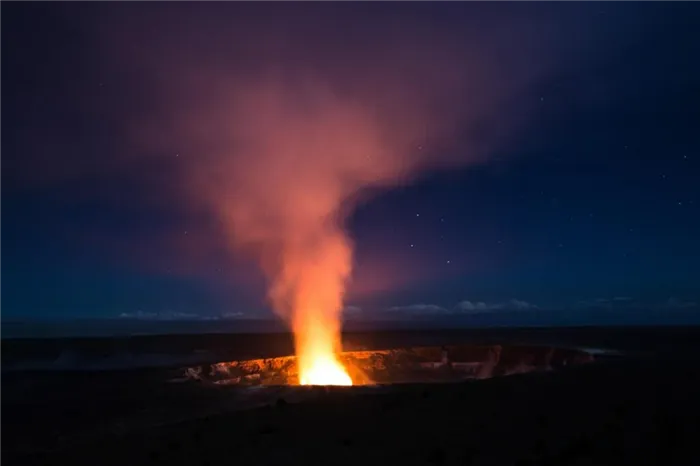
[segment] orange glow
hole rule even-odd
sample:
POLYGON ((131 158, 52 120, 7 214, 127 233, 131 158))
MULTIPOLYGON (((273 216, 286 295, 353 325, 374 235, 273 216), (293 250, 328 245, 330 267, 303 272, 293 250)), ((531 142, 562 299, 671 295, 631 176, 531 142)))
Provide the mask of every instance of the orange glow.
POLYGON ((341 350, 341 322, 342 300, 346 280, 350 272, 352 251, 348 238, 338 225, 325 225, 312 221, 307 226, 312 233, 303 241, 293 243, 280 258, 283 264, 282 269, 270 291, 271 300, 279 306, 284 302, 291 304, 291 325, 294 332, 300 385, 352 385, 352 380, 335 355, 341 350))
MULTIPOLYGON (((135 113, 128 120, 129 145, 114 152, 126 156, 106 171, 149 174, 156 169, 163 182, 149 183, 145 202, 188 209, 188 218, 203 219, 203 233, 221 234, 228 248, 257 262, 266 278, 269 307, 293 330, 300 384, 353 384, 340 360, 342 313, 353 265, 353 244, 344 225, 358 206, 383 190, 406 185, 424 172, 482 163, 492 150, 501 148, 524 112, 508 107, 541 69, 521 55, 503 55, 502 38, 477 35, 469 27, 454 34, 435 23, 403 17, 398 21, 373 20, 359 30, 344 15, 308 14, 308 20, 290 21, 282 15, 241 14, 239 22, 207 35, 190 32, 144 41, 153 35, 137 21, 127 21, 125 30, 107 28, 106 39, 117 47, 109 59, 151 84, 151 77, 166 76, 148 97, 150 111, 135 113), (160 198, 165 190, 175 190, 177 199, 160 198), (143 163, 142 169, 132 169, 132 161, 143 163)), ((394 259, 385 251, 377 251, 369 271, 366 261, 353 286, 353 296, 405 287, 421 267, 414 259, 394 259)), ((212 244, 207 235, 198 240, 173 229, 177 246, 189 252, 181 273, 193 273, 192 260, 201 260, 206 270, 219 263, 220 243, 212 244)), ((362 383, 361 373, 352 367, 356 383, 362 383)), ((398 234, 405 224, 398 222, 395 227, 398 234)), ((150 259, 150 249, 138 257, 150 259)))
MULTIPOLYGON (((339 347, 340 340, 338 322, 329 322, 329 325, 323 325, 317 322, 316 324, 305 325, 301 324, 294 327, 297 347, 297 360, 299 376, 299 384, 304 385, 340 385, 347 386, 353 384, 352 379, 337 358, 335 348, 339 347)), ((322 313, 309 312, 309 316, 321 315, 322 313)), ((300 312, 301 315, 308 314, 300 312)))
POLYGON ((367 65, 336 75, 334 69, 273 69, 225 78, 216 92, 210 88, 212 99, 191 99, 193 103, 207 103, 200 111, 188 111, 185 126, 202 147, 188 174, 193 198, 206 201, 219 218, 233 248, 257 259, 269 285, 267 297, 273 309, 293 330, 299 380, 301 385, 353 385, 352 379, 339 360, 343 304, 353 265, 353 244, 344 225, 356 206, 378 191, 410 182, 412 176, 427 168, 440 168, 472 161, 462 159, 462 151, 427 151, 430 144, 451 133, 452 112, 440 103, 455 98, 450 89, 455 76, 439 67, 421 65, 411 77, 405 71, 416 63, 413 49, 409 63, 386 66, 385 58, 370 67, 378 75, 366 76, 367 65), (441 71, 429 80, 431 70, 441 71))
POLYGON ((331 353, 331 355, 320 353, 320 354, 311 356, 306 365, 300 367, 300 372, 299 381, 301 385, 327 385, 348 386, 353 384, 352 380, 343 367, 335 358, 331 353))

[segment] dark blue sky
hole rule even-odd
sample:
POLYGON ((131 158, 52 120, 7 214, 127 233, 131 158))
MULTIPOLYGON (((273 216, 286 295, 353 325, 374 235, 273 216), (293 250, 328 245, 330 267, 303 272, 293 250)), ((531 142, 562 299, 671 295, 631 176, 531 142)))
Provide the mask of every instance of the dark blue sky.
MULTIPOLYGON (((229 250, 213 218, 191 212, 172 193, 173 162, 136 163, 128 154, 142 150, 124 129, 160 117, 151 97, 163 82, 177 79, 170 69, 145 66, 166 56, 169 65, 191 57, 233 68, 247 66, 245 60, 226 61, 226 35, 247 17, 248 40, 256 41, 256 17, 302 24, 310 18, 318 19, 317 41, 324 42, 323 30, 334 29, 331 18, 344 17, 342 26, 362 36, 363 28, 389 29, 410 21, 460 36, 474 48, 487 50, 496 63, 516 62, 528 81, 508 95, 508 114, 497 115, 480 132, 499 131, 498 122, 518 119, 520 132, 492 148, 485 164, 425 174, 410 185, 384 192, 362 204, 350 218, 348 226, 356 246, 356 267, 347 302, 372 314, 403 306, 406 313, 435 312, 439 309, 492 312, 537 307, 574 315, 595 308, 661 314, 675 308, 700 313, 700 185, 700 5, 689 3, 655 4, 480 4, 476 3, 291 5, 220 3, 180 5, 128 3, 75 4, 2 3, 2 311, 4 319, 106 317, 133 313, 211 316, 241 312, 247 315, 271 315, 265 302, 264 279, 253 263, 229 250)), ((373 45, 339 35, 327 47, 360 59, 373 45)), ((468 108, 472 96, 459 95, 451 104, 468 108)), ((178 134, 165 134, 179 158, 178 134)), ((286 42, 278 37, 266 46, 282 50, 286 42)), ((467 150, 458 143, 442 150, 467 150)))

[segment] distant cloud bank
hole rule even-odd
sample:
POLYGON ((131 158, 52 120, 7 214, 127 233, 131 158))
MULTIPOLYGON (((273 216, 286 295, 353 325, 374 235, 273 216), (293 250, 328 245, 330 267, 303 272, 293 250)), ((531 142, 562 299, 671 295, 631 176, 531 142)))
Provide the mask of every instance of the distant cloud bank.
POLYGON ((391 313, 401 313, 411 315, 458 315, 484 313, 499 311, 528 310, 540 309, 537 305, 518 299, 512 299, 504 302, 488 303, 481 301, 475 301, 465 300, 460 302, 452 308, 448 308, 433 304, 417 304, 391 307, 387 311, 391 313))
POLYGON ((696 309, 700 307, 697 301, 679 298, 675 297, 671 297, 664 301, 650 302, 641 301, 632 297, 624 296, 617 296, 613 297, 602 297, 577 301, 573 306, 574 309, 581 310, 600 310, 607 309, 612 311, 617 310, 650 308, 676 310, 687 309, 696 309))
POLYGON ((474 302, 467 300, 461 302, 457 305, 457 309, 467 312, 485 312, 501 310, 530 310, 539 309, 539 306, 536 305, 523 300, 516 299, 512 299, 508 301, 500 303, 493 303, 489 304, 484 302, 474 302))
POLYGON ((677 298, 671 297, 666 303, 666 308, 677 309, 685 309, 698 308, 698 302, 694 301, 685 300, 677 298))
MULTIPOLYGON (((463 300, 451 307, 428 303, 421 303, 392 306, 387 308, 366 310, 356 305, 347 305, 343 308, 342 317, 349 320, 367 318, 400 319, 404 317, 427 316, 459 316, 537 311, 549 309, 554 310, 558 308, 543 308, 536 304, 520 299, 513 298, 505 301, 490 302, 474 300, 463 300)), ((644 303, 632 297, 624 296, 615 296, 607 298, 603 297, 580 300, 569 306, 561 306, 561 310, 570 309, 583 311, 610 310, 660 309, 690 311, 700 308, 698 301, 673 297, 654 303, 644 303)), ((124 312, 118 316, 122 319, 157 321, 217 321, 262 319, 271 318, 271 316, 255 312, 234 311, 213 315, 179 312, 147 312, 138 310, 133 312, 124 312)))
POLYGON ((228 312, 217 315, 212 315, 178 312, 152 312, 137 311, 133 312, 124 312, 119 315, 119 319, 132 320, 163 321, 211 321, 222 320, 243 319, 252 317, 252 314, 247 314, 243 312, 228 312))

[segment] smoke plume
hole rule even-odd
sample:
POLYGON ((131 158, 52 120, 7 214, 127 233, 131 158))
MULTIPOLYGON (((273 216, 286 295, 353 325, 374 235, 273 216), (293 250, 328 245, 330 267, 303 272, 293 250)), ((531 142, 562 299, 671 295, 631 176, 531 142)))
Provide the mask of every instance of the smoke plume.
POLYGON ((254 15, 228 28, 208 18, 208 34, 203 36, 197 16, 155 39, 146 36, 144 24, 135 24, 110 37, 133 78, 150 87, 157 105, 132 118, 131 137, 153 152, 184 154, 178 161, 178 190, 189 208, 206 209, 220 220, 233 249, 255 257, 269 281, 268 299, 275 311, 295 329, 297 347, 318 353, 337 350, 345 289, 352 272, 353 245, 345 224, 357 203, 381 189, 407 183, 426 171, 478 163, 511 133, 517 115, 503 113, 516 91, 539 71, 524 54, 503 54, 517 32, 497 38, 476 23, 448 34, 438 24, 384 13, 365 17, 360 29, 340 9, 326 10, 314 16, 254 15))
POLYGON ((338 350, 343 295, 352 270, 352 243, 344 224, 358 199, 369 189, 405 182, 421 167, 443 164, 450 159, 429 151, 430 137, 446 129, 438 113, 429 111, 431 101, 409 86, 396 93, 405 83, 398 74, 389 100, 381 94, 345 94, 333 88, 333 83, 309 74, 280 71, 272 75, 239 82, 232 94, 227 117, 232 154, 215 154, 212 160, 201 164, 194 175, 193 190, 206 199, 222 220, 236 249, 252 253, 259 261, 270 283, 268 296, 274 310, 290 323, 295 332, 297 348, 326 355, 338 350), (431 121, 435 132, 430 136, 425 129, 431 121))

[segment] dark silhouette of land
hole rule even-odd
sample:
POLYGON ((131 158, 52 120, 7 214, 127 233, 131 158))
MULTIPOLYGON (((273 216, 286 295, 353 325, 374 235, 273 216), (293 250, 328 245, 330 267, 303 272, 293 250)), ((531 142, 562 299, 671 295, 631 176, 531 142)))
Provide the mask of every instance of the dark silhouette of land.
MULTIPOLYGON (((212 389, 189 383, 167 383, 168 368, 99 372, 3 372, 3 460, 10 464, 133 464, 156 465, 278 464, 571 465, 655 464, 664 465, 700 464, 696 443, 700 435, 700 328, 641 328, 513 329, 347 335, 347 347, 370 349, 410 345, 467 343, 602 347, 621 351, 624 355, 554 370, 450 384, 411 384, 382 389, 309 389, 297 400, 282 390, 273 401, 241 411, 233 391, 212 389), (140 412, 139 423, 127 422, 140 412)), ((283 349, 286 336, 257 336, 231 336, 217 335, 207 342, 210 354, 236 354, 235 346, 242 345, 237 357, 280 356, 272 340, 283 349)), ((3 341, 3 365, 29 349, 29 341, 3 341)), ((172 337, 164 346, 199 347, 207 337, 172 337)), ((106 342, 71 341, 43 343, 53 348, 79 345, 94 348, 106 342)), ((155 338, 129 342, 129 349, 158 347, 155 338)))

